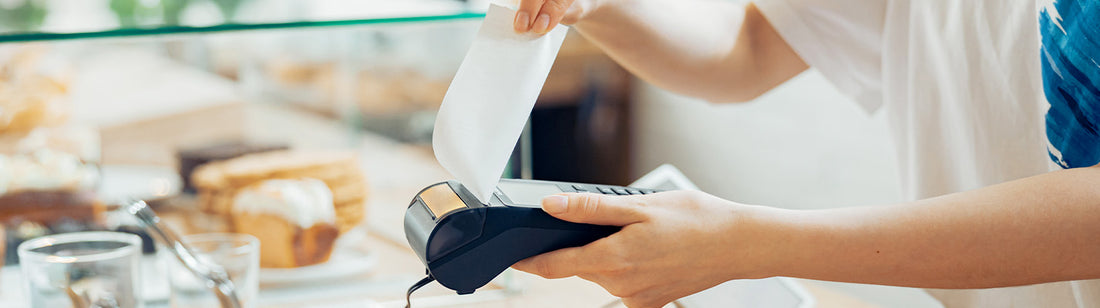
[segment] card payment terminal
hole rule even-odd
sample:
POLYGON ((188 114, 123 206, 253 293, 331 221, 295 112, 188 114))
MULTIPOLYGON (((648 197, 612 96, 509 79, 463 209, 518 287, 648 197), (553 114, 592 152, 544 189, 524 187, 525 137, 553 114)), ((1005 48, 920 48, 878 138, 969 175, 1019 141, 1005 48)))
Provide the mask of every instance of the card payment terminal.
POLYGON ((568 222, 553 217, 541 210, 541 200, 547 196, 561 193, 586 192, 613 195, 637 195, 654 193, 658 190, 614 186, 546 181, 505 179, 500 181, 496 190, 486 204, 481 202, 458 181, 439 182, 422 190, 411 202, 404 218, 404 227, 407 240, 427 269, 428 277, 421 284, 426 284, 434 278, 444 286, 461 294, 468 294, 485 285, 514 263, 529 257, 563 248, 581 246, 619 231, 620 227, 594 225, 568 222))

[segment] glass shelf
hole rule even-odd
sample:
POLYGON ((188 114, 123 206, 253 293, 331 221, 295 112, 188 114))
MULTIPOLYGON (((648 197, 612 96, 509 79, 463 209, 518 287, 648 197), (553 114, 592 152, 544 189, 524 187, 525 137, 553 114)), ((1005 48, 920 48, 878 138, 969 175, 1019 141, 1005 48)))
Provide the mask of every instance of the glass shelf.
POLYGON ((483 18, 485 6, 456 0, 5 0, 0 2, 0 43, 120 37, 147 36, 252 30, 326 27, 426 22, 483 18))

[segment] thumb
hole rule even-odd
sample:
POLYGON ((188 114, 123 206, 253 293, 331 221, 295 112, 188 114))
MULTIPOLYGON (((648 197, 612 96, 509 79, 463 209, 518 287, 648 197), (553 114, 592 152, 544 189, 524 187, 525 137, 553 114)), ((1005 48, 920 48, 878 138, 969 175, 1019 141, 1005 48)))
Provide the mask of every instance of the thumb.
POLYGON ((642 196, 611 196, 588 193, 562 194, 545 197, 542 201, 543 210, 554 217, 571 222, 604 225, 623 226, 644 221, 648 218, 634 199, 642 196))

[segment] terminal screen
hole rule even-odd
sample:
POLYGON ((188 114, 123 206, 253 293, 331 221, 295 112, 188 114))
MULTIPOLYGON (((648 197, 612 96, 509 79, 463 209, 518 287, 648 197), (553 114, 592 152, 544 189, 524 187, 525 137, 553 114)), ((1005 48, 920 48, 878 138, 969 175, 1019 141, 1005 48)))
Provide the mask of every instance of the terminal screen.
POLYGON ((523 182, 501 181, 498 185, 501 191, 515 204, 520 205, 540 206, 543 198, 550 195, 562 193, 564 192, 554 184, 542 183, 527 183, 523 182))

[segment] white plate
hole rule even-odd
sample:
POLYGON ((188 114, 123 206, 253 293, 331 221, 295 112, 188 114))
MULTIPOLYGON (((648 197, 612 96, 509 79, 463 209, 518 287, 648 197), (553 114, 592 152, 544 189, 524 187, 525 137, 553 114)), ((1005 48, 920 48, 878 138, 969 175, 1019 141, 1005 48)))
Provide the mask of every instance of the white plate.
POLYGON ((260 270, 259 280, 261 284, 293 284, 313 282, 351 277, 364 274, 370 272, 377 264, 377 257, 354 241, 361 239, 354 238, 354 231, 350 231, 339 239, 328 261, 319 264, 294 268, 265 268, 260 270))

